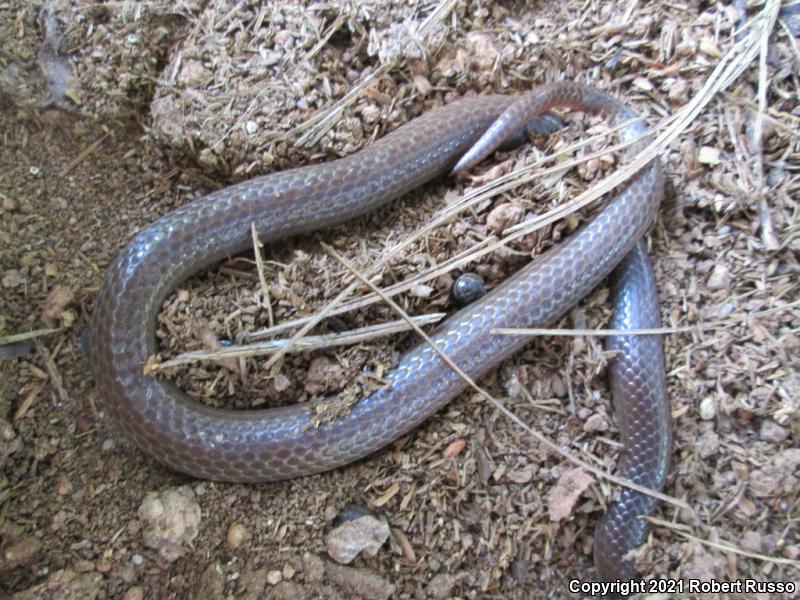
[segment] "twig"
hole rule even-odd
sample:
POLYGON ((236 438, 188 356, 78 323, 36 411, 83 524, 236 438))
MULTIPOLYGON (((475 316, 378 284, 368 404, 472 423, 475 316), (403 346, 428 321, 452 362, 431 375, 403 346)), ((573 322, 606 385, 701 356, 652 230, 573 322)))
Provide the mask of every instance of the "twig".
POLYGON ((12 416, 12 423, 16 424, 27 412, 46 385, 47 381, 43 381, 34 387, 22 401, 12 416))
POLYGON ((657 526, 668 528, 685 538, 716 549, 733 553, 750 558, 778 564, 787 565, 800 569, 800 561, 782 557, 778 557, 752 552, 739 548, 731 543, 726 541, 720 542, 715 542, 698 537, 687 532, 682 526, 678 526, 670 522, 653 517, 645 517, 648 521, 657 526))
POLYGON ((89 156, 94 153, 110 135, 110 132, 106 132, 82 151, 62 169, 59 175, 62 177, 66 175, 74 169, 78 165, 89 156))
POLYGON ((65 405, 69 403, 69 397, 63 385, 63 381, 61 375, 49 350, 37 339, 33 342, 37 350, 42 357, 44 363, 52 384, 56 390, 60 401, 65 405))

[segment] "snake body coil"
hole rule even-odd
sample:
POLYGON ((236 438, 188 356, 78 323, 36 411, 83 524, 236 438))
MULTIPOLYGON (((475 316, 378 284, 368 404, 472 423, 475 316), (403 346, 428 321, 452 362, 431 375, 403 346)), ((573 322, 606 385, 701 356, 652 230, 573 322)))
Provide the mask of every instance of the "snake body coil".
MULTIPOLYGON (((431 111, 353 155, 330 162, 267 175, 220 190, 169 213, 136 236, 112 264, 97 299, 92 321, 92 363, 99 393, 118 427, 150 456, 175 469, 200 478, 244 482, 280 480, 329 470, 369 455, 420 424, 464 389, 466 383, 425 343, 407 352, 386 376, 390 383, 357 403, 348 415, 316 428, 307 428, 313 413, 306 404, 256 411, 221 410, 197 404, 168 382, 143 374, 144 361, 156 352, 155 323, 162 301, 179 283, 197 271, 249 247, 251 222, 265 243, 342 222, 374 209, 450 169, 460 160, 457 169, 465 169, 489 153, 531 116, 562 107, 603 114, 623 122, 636 114, 609 95, 583 84, 561 83, 538 88, 518 98, 496 95, 472 97, 431 111)), ((544 326, 555 321, 602 280, 628 255, 654 221, 663 191, 661 168, 655 161, 639 172, 595 217, 559 246, 539 257, 481 299, 452 316, 433 335, 434 342, 474 380, 496 367, 527 343, 524 337, 490 335, 494 328, 544 326)), ((641 480, 658 488, 666 472, 669 432, 668 412, 654 405, 665 405, 662 358, 657 337, 658 350, 641 352, 635 346, 628 362, 648 374, 660 371, 661 383, 655 395, 633 385, 621 385, 624 397, 615 401, 618 418, 639 406, 655 419, 622 427, 626 449, 624 474, 657 471, 659 475, 641 480)), ((634 547, 643 540, 637 503, 627 502, 628 511, 610 512, 597 531, 596 546, 602 578, 626 572, 621 556, 631 548, 631 536, 617 535, 638 526, 634 547)), ((645 129, 638 123, 622 128, 623 139, 634 139, 645 129)), ((654 289, 637 285, 627 288, 623 277, 622 289, 654 294, 654 289)), ((639 257, 649 272, 646 254, 639 257)))

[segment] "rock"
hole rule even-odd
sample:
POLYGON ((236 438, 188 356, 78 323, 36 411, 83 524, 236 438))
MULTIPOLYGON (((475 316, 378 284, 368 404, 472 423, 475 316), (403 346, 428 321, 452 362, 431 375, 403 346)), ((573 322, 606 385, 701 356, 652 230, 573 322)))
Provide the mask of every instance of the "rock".
POLYGON ((696 447, 699 456, 704 459, 707 459, 717 454, 719 447, 719 435, 712 430, 706 430, 697 438, 696 447))
POLYGON ((311 395, 316 395, 324 393, 335 387, 342 382, 343 374, 342 367, 325 356, 314 358, 309 366, 304 388, 306 392, 311 395))
POLYGON ((707 286, 709 290, 721 290, 728 289, 731 284, 731 272, 723 265, 718 264, 714 268, 707 282, 707 286))
POLYGON ((315 590, 314 592, 308 591, 302 586, 292 582, 282 581, 273 588, 267 588, 265 595, 260 597, 259 600, 305 600, 309 598, 319 598, 326 597, 315 590))
POLYGON ((20 272, 16 270, 8 270, 3 274, 2 281, 2 286, 6 288, 17 287, 23 285, 26 281, 20 272))
MULTIPOLYGON (((99 586, 104 577, 98 573, 92 573, 78 574, 74 571, 66 569, 53 572, 48 576, 47 580, 28 589, 10 596, 11 600, 39 600, 43 598, 56 598, 60 600, 95 600, 103 589, 99 586)), ((107 597, 107 590, 103 596, 107 597)))
POLYGON ((699 408, 699 412, 700 418, 707 421, 713 419, 716 415, 716 405, 712 397, 706 397, 701 400, 699 408))
POLYGON ((608 422, 603 414, 597 413, 593 413, 585 422, 583 428, 585 432, 604 432, 608 430, 609 426, 608 422))
POLYGON ((240 523, 235 523, 230 526, 226 537, 226 541, 229 548, 236 549, 242 546, 248 537, 248 532, 245 526, 240 523))
POLYGON ((324 561, 319 557, 311 553, 305 553, 302 558, 303 568, 306 580, 310 582, 321 582, 325 573, 324 561))
POLYGON ((358 554, 363 551, 367 556, 376 556, 380 548, 386 541, 390 532, 388 524, 384 521, 372 515, 364 515, 338 525, 329 535, 327 541, 327 551, 332 558, 341 564, 348 564, 353 561, 358 554))
POLYGON ((325 565, 325 573, 329 579, 348 592, 366 600, 388 600, 394 592, 395 587, 376 574, 365 569, 358 569, 335 564, 328 561, 325 565))
POLYGON ((524 214, 524 208, 519 205, 510 203, 506 203, 495 207, 489 214, 486 221, 487 229, 494 233, 501 233, 509 227, 520 222, 524 214))
POLYGON ((699 150, 697 156, 698 163, 712 165, 716 165, 721 162, 719 149, 707 146, 702 146, 699 150))
POLYGON ((537 466, 533 464, 528 464, 521 468, 517 469, 513 469, 507 472, 506 477, 511 481, 517 484, 525 484, 531 481, 537 470, 537 466))
POLYGON ((428 596, 437 600, 451 597, 452 590, 456 582, 456 578, 449 574, 442 573, 433 577, 427 587, 428 596))
POLYGON ((668 99, 674 103, 681 104, 688 102, 689 84, 685 79, 677 78, 670 86, 668 92, 668 99))
POLYGON ((201 511, 191 487, 184 486, 170 489, 161 493, 149 492, 138 510, 139 518, 144 522, 143 537, 145 545, 158 551, 159 555, 168 562, 173 562, 185 554, 184 545, 191 543, 198 534, 201 517, 201 511))
POLYGON ((450 443, 445 449, 443 453, 443 457, 447 459, 451 459, 455 458, 463 451, 466 446, 466 440, 462 439, 458 439, 450 443))
POLYGON ((41 543, 39 539, 33 536, 28 536, 16 541, 3 551, 0 563, 0 570, 9 570, 18 567, 32 564, 35 560, 41 548, 41 543))
POLYGON ((191 597, 200 598, 206 598, 215 600, 224 596, 225 579, 220 566, 213 563, 208 565, 199 578, 193 594, 190 594, 191 597))
POLYGON ((265 568, 253 570, 248 568, 241 575, 238 582, 236 597, 241 600, 257 600, 263 597, 268 580, 268 570, 265 568))
POLYGON ((744 549, 754 552, 762 552, 762 538, 761 534, 755 531, 747 531, 743 533, 741 540, 741 544, 744 549))
POLYGON ((684 544, 684 552, 686 556, 683 562, 681 570, 681 575, 685 578, 696 579, 700 581, 710 581, 714 579, 717 573, 724 572, 725 566, 724 558, 720 556, 715 556, 710 553, 698 542, 691 541, 684 544))
POLYGON ((0 419, 0 466, 4 465, 5 461, 2 460, 18 451, 21 446, 21 442, 16 433, 12 425, 7 421, 1 418, 0 419))
POLYGON ((144 600, 144 591, 142 587, 138 586, 133 586, 126 591, 122 596, 122 600, 144 600))
POLYGON ((762 422, 759 434, 762 440, 777 443, 784 441, 789 435, 789 431, 772 420, 766 420, 762 422))

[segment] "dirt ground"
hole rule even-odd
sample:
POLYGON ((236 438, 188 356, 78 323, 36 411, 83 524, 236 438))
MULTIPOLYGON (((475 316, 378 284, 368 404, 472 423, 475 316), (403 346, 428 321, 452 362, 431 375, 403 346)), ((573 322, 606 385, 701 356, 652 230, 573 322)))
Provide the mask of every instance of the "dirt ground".
MULTIPOLYGON (((158 216, 214 189, 260 174, 351 153, 432 107, 474 93, 516 93, 559 78, 590 82, 630 102, 653 126, 684 108, 736 47, 737 29, 777 4, 597 2, 382 2, 378 3, 157 2, 9 2, 0 4, 0 338, 43 329, 54 330, 0 349, 0 596, 14 598, 563 598, 571 579, 591 580, 593 527, 621 489, 596 475, 559 519, 562 485, 578 479, 573 463, 543 448, 485 399, 467 392, 418 429, 365 460, 329 473, 281 483, 249 485, 202 482, 167 470, 126 442, 107 417, 81 343, 104 271, 128 239, 158 216), (360 556, 347 568, 330 559, 328 539, 350 504, 368 509, 389 525, 390 537, 374 556, 360 556), (184 536, 167 550, 155 543, 144 505, 178 488, 187 505, 169 526, 184 536)), ((647 578, 800 583, 800 372, 798 368, 800 215, 800 7, 785 2, 779 18, 741 75, 709 102, 660 155, 668 177, 666 200, 649 239, 666 327, 685 328, 664 337, 674 434, 673 463, 665 492, 687 508, 661 502, 652 535, 636 559, 647 578)), ((341 291, 348 274, 323 248, 324 241, 364 270, 463 192, 608 128, 600 119, 569 116, 569 131, 497 157, 471 180, 443 179, 353 223, 263 249, 276 323, 314 314, 341 291)), ((601 337, 541 336, 481 382, 506 408, 572 455, 613 474, 619 449, 609 398, 601 337)), ((206 361, 165 374, 201 402, 243 409, 296 402, 340 392, 365 369, 386 366, 415 339, 410 334, 288 356, 279 368, 266 370, 266 357, 247 359, 245 371, 206 361)), ((388 286, 466 250, 482 239, 566 201, 625 164, 623 156, 611 153, 484 201, 406 248, 382 272, 381 286, 388 286)), ((158 329, 163 359, 269 326, 252 252, 193 277, 165 302, 158 329)), ((585 215, 574 214, 470 265, 492 286, 575 228, 585 215)), ((448 291, 458 268, 395 297, 411 315, 454 310, 448 291)), ((607 286, 601 286, 555 328, 602 328, 609 318, 607 286)), ((395 313, 378 302, 314 331, 322 333, 393 320, 395 313)), ((613 136, 560 158, 581 157, 613 143, 613 136)))

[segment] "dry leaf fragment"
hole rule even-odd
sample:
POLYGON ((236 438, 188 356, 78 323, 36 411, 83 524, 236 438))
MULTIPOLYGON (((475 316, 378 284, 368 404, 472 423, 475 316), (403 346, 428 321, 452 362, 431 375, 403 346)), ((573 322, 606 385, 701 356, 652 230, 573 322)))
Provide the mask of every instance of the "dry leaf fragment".
POLYGON ((575 468, 566 471, 561 475, 557 484, 551 490, 548 495, 549 515, 552 522, 557 522, 565 519, 571 515, 574 506, 577 500, 583 492, 594 482, 594 478, 588 473, 581 468, 575 468))
POLYGON ((371 503, 373 507, 381 507, 391 500, 400 490, 399 484, 395 482, 391 484, 383 494, 371 503))

